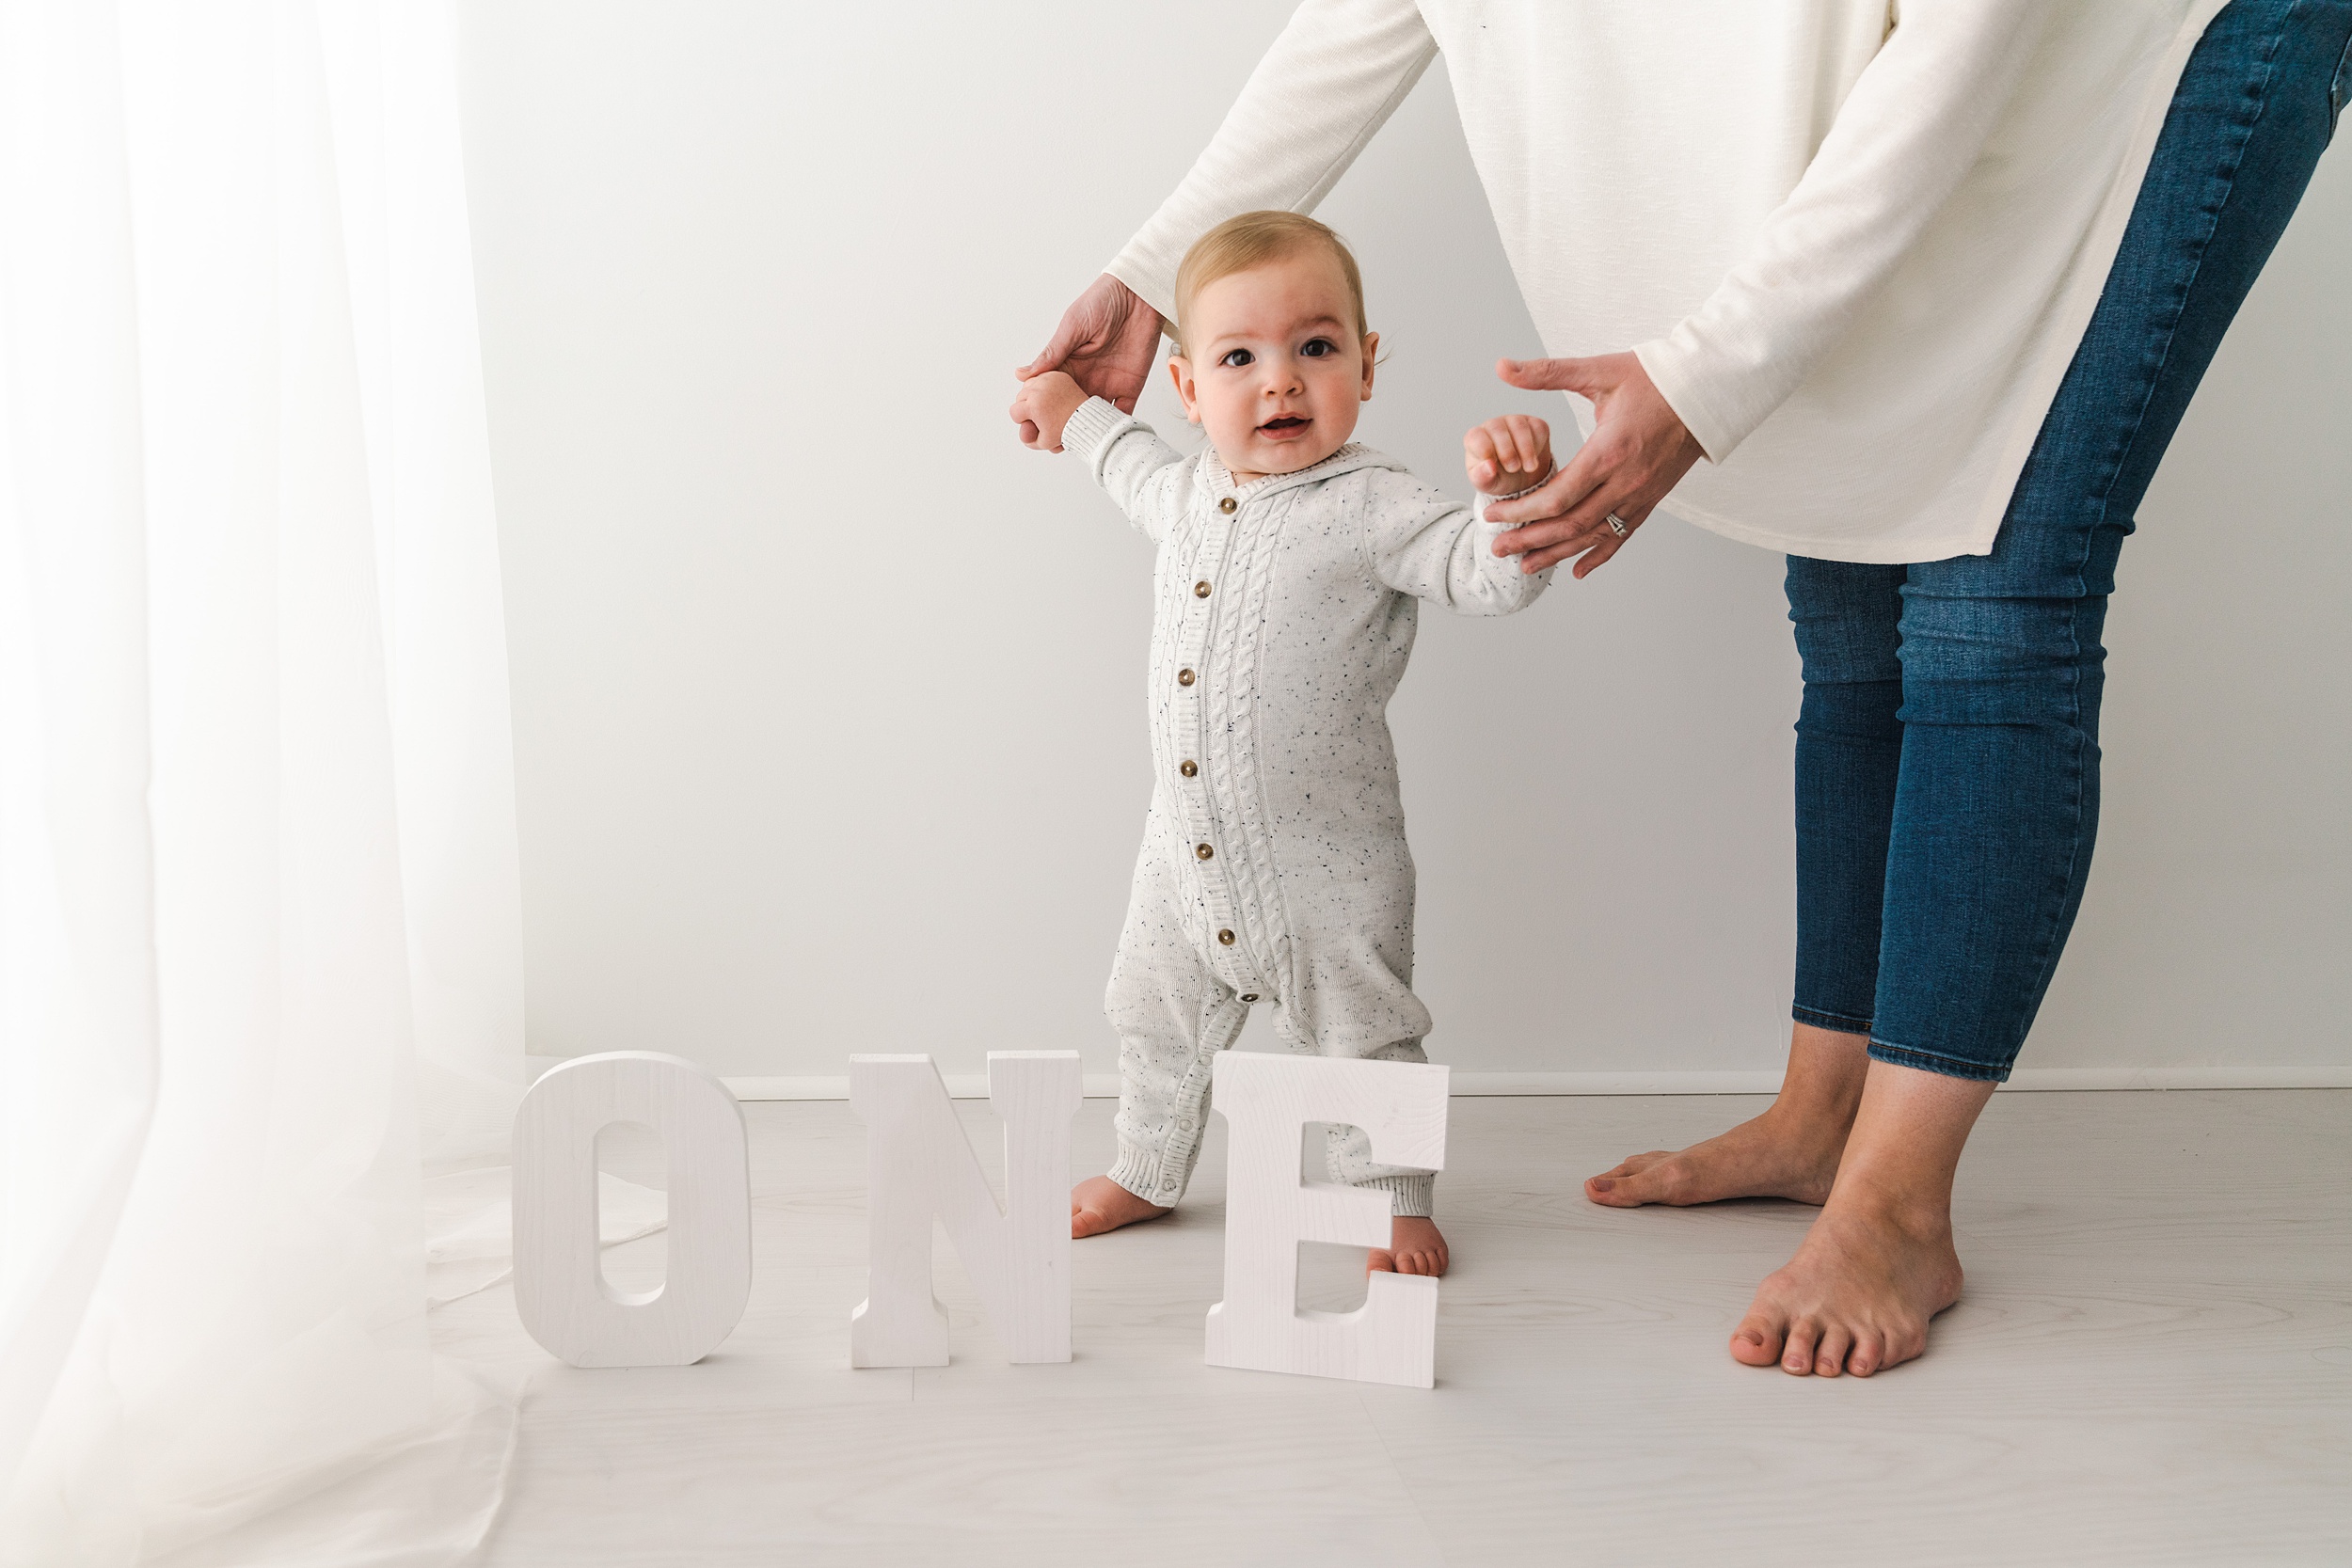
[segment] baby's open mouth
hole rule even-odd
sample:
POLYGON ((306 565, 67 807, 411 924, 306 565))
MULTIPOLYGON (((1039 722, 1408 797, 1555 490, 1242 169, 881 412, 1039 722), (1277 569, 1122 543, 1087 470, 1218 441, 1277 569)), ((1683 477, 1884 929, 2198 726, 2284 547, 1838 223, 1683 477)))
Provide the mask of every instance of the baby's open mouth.
POLYGON ((1285 415, 1264 422, 1258 427, 1260 432, 1267 434, 1286 434, 1303 428, 1311 421, 1303 417, 1285 415))

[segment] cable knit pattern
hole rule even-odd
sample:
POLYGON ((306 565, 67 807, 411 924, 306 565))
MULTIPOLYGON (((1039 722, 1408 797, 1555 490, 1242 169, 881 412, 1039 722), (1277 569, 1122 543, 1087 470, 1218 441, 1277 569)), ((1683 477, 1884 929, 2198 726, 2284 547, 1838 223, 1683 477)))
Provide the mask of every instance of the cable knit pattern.
MULTIPOLYGON (((1273 1004, 1278 1033, 1294 1051, 1419 1062, 1431 1019, 1410 989, 1414 880, 1385 710, 1408 660, 1422 599, 1467 614, 1503 615, 1534 601, 1549 580, 1491 552, 1502 527, 1415 479, 1391 459, 1354 444, 1308 469, 1237 486, 1213 451, 1186 458, 1110 404, 1092 399, 1071 418, 1062 438, 1158 549, 1148 689, 1155 788, 1105 1008, 1122 1042, 1117 1181, 1149 1201, 1169 1206, 1183 1194, 1205 1127, 1211 1062, 1237 1037, 1251 1004, 1273 1004)), ((1431 1176, 1374 1164, 1360 1131, 1326 1129, 1333 1178, 1391 1192, 1395 1213, 1429 1213, 1431 1176)))

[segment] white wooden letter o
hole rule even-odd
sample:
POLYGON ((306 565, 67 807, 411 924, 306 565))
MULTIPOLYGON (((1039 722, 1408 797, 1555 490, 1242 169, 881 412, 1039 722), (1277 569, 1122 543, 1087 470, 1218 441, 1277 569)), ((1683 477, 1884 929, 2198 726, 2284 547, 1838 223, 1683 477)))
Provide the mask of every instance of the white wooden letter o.
POLYGON ((573 1058, 541 1076, 527 1093, 517 1113, 513 1140, 513 1211, 516 1300, 524 1327, 544 1348, 577 1368, 691 1365, 717 1347, 738 1323, 747 1302, 753 1268, 745 1124, 734 1096, 719 1079, 684 1057, 648 1052, 620 1052, 573 1058), (599 1129, 617 1120, 644 1123, 661 1136, 667 1152, 667 1271, 663 1285, 648 1292, 617 1292, 604 1278, 600 1264, 596 1144, 599 1129))

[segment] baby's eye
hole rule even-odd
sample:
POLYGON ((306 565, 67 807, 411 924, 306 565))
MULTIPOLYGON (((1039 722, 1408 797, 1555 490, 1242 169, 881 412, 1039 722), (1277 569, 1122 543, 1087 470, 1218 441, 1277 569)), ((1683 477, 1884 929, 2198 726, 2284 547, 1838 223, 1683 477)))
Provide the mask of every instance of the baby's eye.
POLYGON ((1338 346, 1327 338, 1315 338, 1303 344, 1300 351, 1303 356, 1313 358, 1325 357, 1338 353, 1338 346))
POLYGON ((1254 354, 1246 348, 1237 348, 1230 351, 1219 359, 1218 364, 1231 368, 1243 368, 1254 362, 1254 354))

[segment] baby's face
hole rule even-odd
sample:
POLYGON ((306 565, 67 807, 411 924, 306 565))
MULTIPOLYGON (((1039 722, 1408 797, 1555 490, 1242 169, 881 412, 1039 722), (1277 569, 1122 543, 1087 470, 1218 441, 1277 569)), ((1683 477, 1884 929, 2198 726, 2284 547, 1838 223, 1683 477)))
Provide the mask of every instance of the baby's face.
POLYGON ((1320 462, 1348 441, 1373 386, 1376 334, 1359 335, 1353 300, 1338 260, 1319 247, 1298 251, 1250 270, 1218 278, 1200 291, 1191 304, 1186 353, 1171 358, 1169 368, 1190 420, 1202 426, 1228 469, 1239 480, 1294 472, 1320 462))

